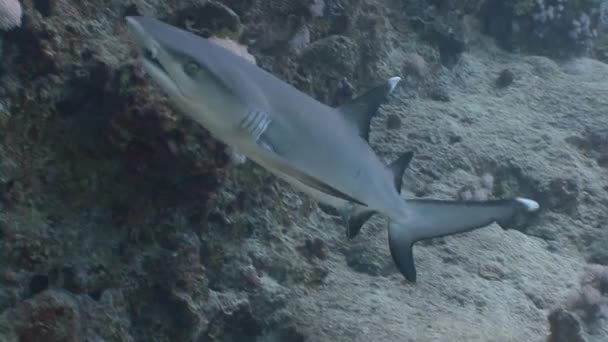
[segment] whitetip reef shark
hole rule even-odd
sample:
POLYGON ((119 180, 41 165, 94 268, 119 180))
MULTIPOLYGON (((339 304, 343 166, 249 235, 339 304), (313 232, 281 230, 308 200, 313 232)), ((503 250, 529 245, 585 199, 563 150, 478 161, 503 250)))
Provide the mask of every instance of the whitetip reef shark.
POLYGON ((523 197, 483 201, 457 201, 422 199, 405 199, 401 197, 402 175, 413 156, 413 152, 405 152, 389 165, 383 163, 369 145, 368 138, 371 120, 379 107, 400 81, 400 77, 393 77, 340 107, 331 107, 316 100, 236 54, 206 39, 155 19, 130 15, 126 20, 129 31, 139 50, 139 60, 146 72, 167 95, 174 105, 186 115, 204 127, 215 137, 271 172, 325 205, 331 206, 346 214, 348 219, 347 236, 353 238, 368 219, 377 213, 389 218, 388 236, 390 252, 397 268, 408 281, 416 282, 416 271, 413 254, 413 244, 421 240, 460 233, 483 227, 495 222, 502 225, 517 214, 539 210, 539 203, 523 197))

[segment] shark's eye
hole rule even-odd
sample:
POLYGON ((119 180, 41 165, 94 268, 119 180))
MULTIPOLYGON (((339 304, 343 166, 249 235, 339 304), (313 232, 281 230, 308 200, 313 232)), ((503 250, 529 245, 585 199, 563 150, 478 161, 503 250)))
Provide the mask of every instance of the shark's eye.
POLYGON ((183 67, 186 74, 192 77, 196 76, 199 70, 200 70, 200 66, 195 62, 193 61, 189 61, 185 63, 183 67))

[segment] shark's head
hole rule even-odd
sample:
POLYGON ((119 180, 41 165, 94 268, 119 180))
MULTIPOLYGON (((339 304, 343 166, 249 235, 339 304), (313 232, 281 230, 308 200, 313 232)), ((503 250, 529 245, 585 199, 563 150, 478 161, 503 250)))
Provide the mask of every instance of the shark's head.
POLYGON ((135 16, 130 16, 125 19, 130 32, 139 49, 141 62, 147 73, 167 94, 172 101, 188 115, 198 121, 209 129, 218 128, 234 124, 246 109, 241 98, 225 83, 226 75, 221 74, 226 68, 218 56, 217 48, 205 39, 180 29, 151 18, 135 16))

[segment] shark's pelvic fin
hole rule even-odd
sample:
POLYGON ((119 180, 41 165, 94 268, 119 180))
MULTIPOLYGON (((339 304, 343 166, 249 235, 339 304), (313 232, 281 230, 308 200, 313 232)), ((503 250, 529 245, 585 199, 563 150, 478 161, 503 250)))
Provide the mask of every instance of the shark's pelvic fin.
POLYGON ((362 227, 364 223, 368 221, 376 212, 365 207, 355 206, 349 218, 346 232, 347 238, 352 239, 358 234, 362 227))
POLYGON ((358 131, 360 136, 367 141, 369 138, 370 125, 372 117, 376 114, 378 109, 388 96, 395 88, 401 79, 398 77, 394 77, 384 82, 384 83, 369 90, 363 94, 337 108, 338 111, 343 114, 344 118, 349 122, 351 122, 358 131))
POLYGON ((389 169, 390 169, 394 177, 395 186, 398 193, 401 193, 403 173, 408 166, 411 161, 413 157, 413 151, 409 151, 404 153, 398 158, 389 165, 389 169))
POLYGON ((432 200, 419 199, 406 201, 408 212, 403 222, 391 221, 389 225, 389 246, 392 257, 399 271, 411 282, 416 282, 416 271, 412 249, 413 244, 421 240, 460 233, 483 227, 495 222, 501 223, 507 221, 520 212, 529 212, 536 211, 539 207, 538 203, 532 200, 523 198, 517 198, 479 202, 475 201, 467 202, 432 200))
MULTIPOLYGON (((351 214, 348 222, 346 235, 350 239, 354 238, 359 232, 365 222, 371 218, 376 212, 371 210, 366 207, 355 206, 351 214)), ((398 192, 401 193, 402 181, 403 174, 406 168, 407 168, 413 157, 413 151, 409 151, 404 153, 390 164, 388 166, 394 177, 395 186, 398 192)))

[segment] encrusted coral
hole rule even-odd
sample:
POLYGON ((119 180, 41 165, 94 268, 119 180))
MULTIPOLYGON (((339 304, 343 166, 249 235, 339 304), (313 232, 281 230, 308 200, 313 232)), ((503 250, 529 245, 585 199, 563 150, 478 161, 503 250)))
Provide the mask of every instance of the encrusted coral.
POLYGON ((608 266, 596 264, 591 264, 586 267, 579 280, 579 288, 572 292, 567 298, 564 306, 553 309, 548 315, 548 319, 550 326, 550 334, 546 341, 549 342, 585 342, 587 333, 592 333, 598 327, 598 323, 608 319, 608 266))
POLYGON ((598 265, 590 265, 580 279, 580 289, 570 297, 566 303, 569 309, 573 310, 581 315, 581 317, 587 321, 591 321, 603 318, 608 319, 608 266, 598 265))

